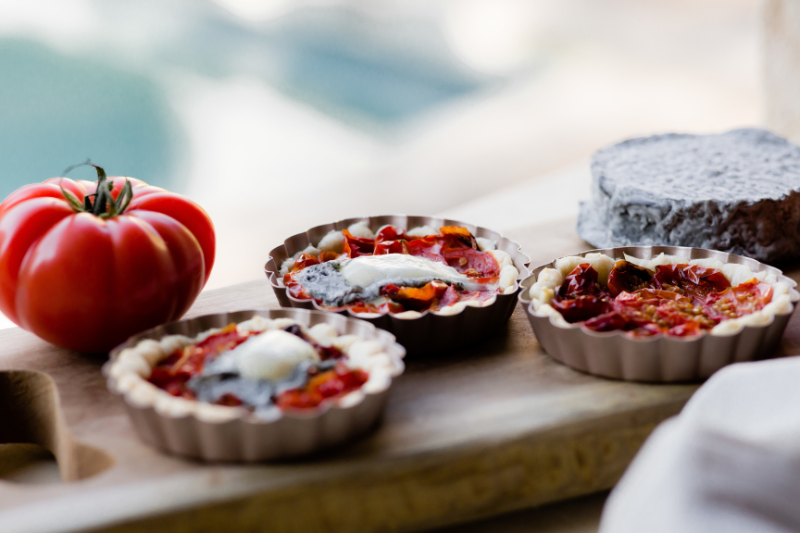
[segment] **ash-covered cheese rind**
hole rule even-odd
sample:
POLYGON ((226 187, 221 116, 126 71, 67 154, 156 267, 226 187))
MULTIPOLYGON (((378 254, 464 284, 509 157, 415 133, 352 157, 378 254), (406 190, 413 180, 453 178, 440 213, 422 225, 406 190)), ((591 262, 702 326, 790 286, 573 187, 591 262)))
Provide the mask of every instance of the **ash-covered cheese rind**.
POLYGON ((633 245, 673 245, 713 249, 745 255, 769 262, 800 257, 800 147, 765 130, 749 128, 712 135, 667 134, 627 140, 596 152, 592 159, 592 184, 590 200, 581 205, 577 229, 582 238, 599 248, 633 245))

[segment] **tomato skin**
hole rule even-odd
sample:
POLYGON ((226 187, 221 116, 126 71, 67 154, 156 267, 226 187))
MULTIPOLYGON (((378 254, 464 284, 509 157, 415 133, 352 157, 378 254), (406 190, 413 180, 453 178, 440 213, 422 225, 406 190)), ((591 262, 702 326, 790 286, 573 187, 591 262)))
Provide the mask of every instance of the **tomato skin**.
POLYGON ((30 247, 42 237, 51 227, 65 218, 74 215, 74 210, 64 203, 52 198, 44 197, 32 199, 24 205, 12 210, 0 219, 0 269, 0 311, 15 323, 19 324, 15 303, 20 269, 30 247))
POLYGON ((168 215, 186 227, 199 243, 204 257, 205 271, 204 283, 208 281, 215 259, 215 234, 213 224, 204 210, 191 200, 175 193, 145 190, 138 192, 134 187, 134 197, 128 209, 130 211, 136 210, 153 211, 168 215))
POLYGON ((5 212, 17 205, 30 199, 48 197, 63 200, 64 197, 59 186, 59 183, 68 191, 74 194, 77 198, 81 199, 87 193, 85 188, 79 183, 67 178, 53 178, 42 183, 32 184, 24 186, 10 194, 0 205, 0 218, 4 216, 5 212))
MULTIPOLYGON (((42 183, 26 186, 12 193, 0 206, 0 310, 17 324, 51 343, 71 350, 93 353, 105 352, 135 333, 178 318, 186 312, 202 289, 213 266, 215 243, 213 223, 203 209, 190 200, 130 178, 134 196, 124 214, 102 219, 89 213, 76 213, 63 196, 59 184, 81 200, 97 188, 94 183, 55 178, 42 183)), ((113 197, 119 195, 126 178, 108 178, 114 185, 113 197)))

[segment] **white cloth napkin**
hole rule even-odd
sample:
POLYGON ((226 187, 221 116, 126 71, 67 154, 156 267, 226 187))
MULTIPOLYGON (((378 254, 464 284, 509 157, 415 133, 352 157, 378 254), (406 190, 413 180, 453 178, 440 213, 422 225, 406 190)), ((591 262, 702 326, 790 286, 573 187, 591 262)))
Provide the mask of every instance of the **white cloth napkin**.
POLYGON ((748 532, 769 533, 800 531, 800 356, 754 363, 743 363, 730 366, 717 373, 694 394, 679 416, 664 423, 651 435, 607 501, 601 521, 600 533, 720 532, 731 533, 748 532))

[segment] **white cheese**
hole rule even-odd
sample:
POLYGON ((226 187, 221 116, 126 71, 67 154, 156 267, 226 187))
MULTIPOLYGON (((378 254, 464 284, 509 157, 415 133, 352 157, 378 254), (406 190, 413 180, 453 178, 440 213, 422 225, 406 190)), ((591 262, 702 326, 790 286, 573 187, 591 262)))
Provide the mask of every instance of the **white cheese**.
POLYGON ((481 251, 491 251, 496 249, 496 245, 495 241, 490 239, 481 237, 476 237, 476 243, 481 251))
POLYGON ((347 228, 350 234, 356 237, 367 239, 375 239, 375 234, 371 230, 366 224, 362 222, 358 222, 347 228))
POLYGON ((237 367, 242 376, 251 379, 275 380, 288 376, 296 365, 305 360, 316 361, 320 360, 318 353, 310 344, 297 336, 282 330, 273 330, 252 337, 229 352, 229 357, 235 358, 237 367))
POLYGON ((536 281, 529 290, 529 298, 534 301, 538 300, 547 305, 554 296, 555 292, 564 282, 564 277, 559 270, 551 268, 544 268, 539 274, 536 281))
POLYGON ((406 235, 410 237, 424 237, 430 235, 439 235, 440 231, 426 225, 426 226, 417 227, 407 231, 406 235))
POLYGON ((507 252, 500 250, 492 250, 487 252, 494 257, 498 264, 501 269, 507 266, 513 266, 513 262, 511 256, 507 252))
POLYGON ((308 329, 307 334, 318 344, 324 347, 330 347, 338 335, 338 331, 329 324, 325 323, 320 323, 308 329))
POLYGON ((516 279, 519 275, 518 269, 512 265, 507 265, 502 268, 499 278, 499 288, 503 289, 504 293, 507 293, 506 290, 512 290, 508 292, 513 291, 516 279))
POLYGON ((318 248, 323 251, 332 251, 336 253, 342 253, 343 249, 344 235, 340 230, 331 230, 317 245, 318 248))
POLYGON ((246 321, 239 323, 237 327, 240 332, 262 332, 271 329, 277 329, 273 327, 273 320, 257 315, 246 321))
POLYGON ((388 254, 375 256, 360 256, 345 263, 340 270, 350 286, 364 288, 383 281, 394 280, 437 279, 451 283, 470 284, 469 278, 448 265, 420 257, 403 254, 388 254))
POLYGON ((358 340, 358 336, 350 334, 348 335, 342 335, 338 337, 332 341, 332 346, 341 351, 346 352, 349 347, 358 340))

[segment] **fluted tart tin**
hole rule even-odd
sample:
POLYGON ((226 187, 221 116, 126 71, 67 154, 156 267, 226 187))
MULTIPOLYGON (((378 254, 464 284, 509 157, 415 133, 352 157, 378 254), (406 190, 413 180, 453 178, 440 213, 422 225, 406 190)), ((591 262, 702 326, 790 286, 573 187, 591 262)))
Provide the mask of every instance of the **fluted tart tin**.
POLYGON ((528 265, 531 259, 521 251, 519 243, 504 237, 498 232, 461 221, 429 216, 386 215, 384 216, 356 217, 314 227, 286 239, 283 244, 273 249, 265 266, 265 271, 271 286, 281 306, 333 312, 368 321, 378 327, 392 333, 409 354, 432 354, 469 345, 487 338, 500 329, 509 319, 515 308, 521 280, 529 274, 528 265), (498 293, 491 304, 483 306, 466 306, 453 313, 425 311, 412 318, 406 318, 390 313, 373 314, 357 313, 348 308, 333 311, 320 305, 314 299, 299 299, 292 296, 284 285, 281 264, 309 247, 315 247, 332 232, 350 228, 355 224, 362 224, 374 232, 388 225, 407 231, 416 228, 426 227, 438 230, 443 227, 466 227, 480 242, 491 243, 495 250, 507 253, 517 272, 512 286, 502 293, 498 293))
POLYGON ((751 361, 773 356, 788 322, 800 298, 795 282, 776 268, 743 256, 706 249, 671 246, 629 246, 592 250, 557 259, 550 263, 533 269, 531 275, 523 281, 519 298, 539 343, 546 353, 554 359, 579 371, 603 377, 633 381, 652 382, 687 382, 704 380, 722 367, 736 362, 751 361), (545 269, 554 269, 559 259, 597 257, 601 253, 617 261, 627 256, 645 260, 657 259, 662 254, 679 258, 681 263, 696 260, 715 260, 735 270, 738 264, 748 268, 755 274, 775 280, 775 285, 783 290, 778 311, 737 326, 685 337, 662 334, 651 336, 633 336, 622 331, 594 331, 579 323, 568 323, 550 309, 535 310, 531 290, 545 269))
POLYGON ((140 438, 148 444, 177 455, 209 461, 253 462, 301 456, 344 443, 363 434, 376 425, 383 413, 393 380, 403 372, 404 348, 396 343, 392 335, 366 322, 334 314, 298 309, 263 309, 206 315, 157 327, 134 336, 111 351, 109 360, 102 368, 109 390, 123 398, 127 411, 140 438), (128 383, 137 376, 115 371, 120 365, 114 365, 145 340, 162 341, 180 336, 194 338, 205 332, 254 319, 260 317, 274 321, 289 319, 308 328, 321 324, 328 324, 340 335, 352 335, 378 349, 390 362, 382 379, 373 384, 369 381, 361 388, 339 400, 323 403, 313 408, 287 410, 273 409, 271 416, 265 418, 243 408, 237 409, 195 401, 172 398, 168 394, 141 380, 135 383, 149 394, 143 395, 128 383))

